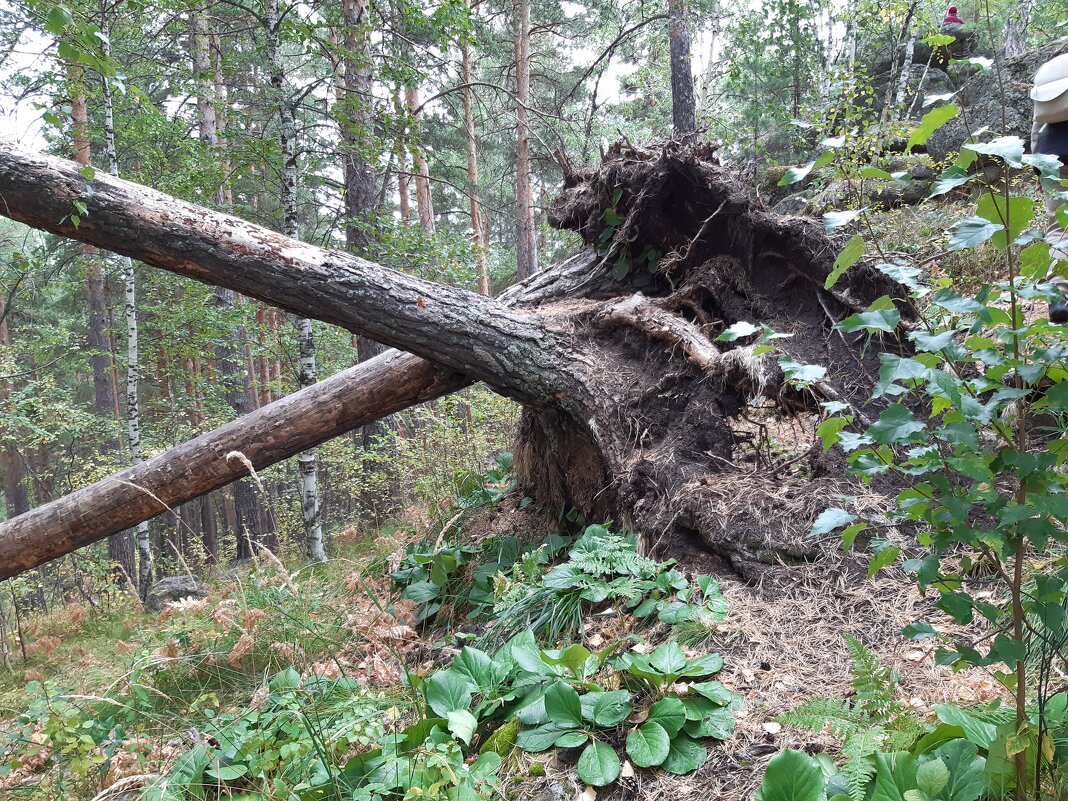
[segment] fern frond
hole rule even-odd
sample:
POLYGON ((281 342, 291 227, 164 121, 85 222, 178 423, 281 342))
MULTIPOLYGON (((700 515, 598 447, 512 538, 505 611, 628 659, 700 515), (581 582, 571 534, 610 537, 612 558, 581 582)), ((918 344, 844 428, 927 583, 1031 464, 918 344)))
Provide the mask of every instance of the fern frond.
POLYGON ((860 730, 846 740, 842 748, 842 754, 848 758, 842 770, 849 783, 851 798, 855 801, 864 801, 868 783, 875 774, 876 768, 873 756, 882 749, 888 733, 881 727, 875 726, 860 730))
POLYGON ((606 534, 598 536, 585 536, 569 554, 569 563, 582 572, 593 577, 632 576, 649 579, 655 578, 659 567, 657 562, 637 553, 636 545, 623 537, 613 534, 606 534))
POLYGON ((847 634, 845 634, 851 665, 852 684, 860 707, 871 719, 881 722, 889 721, 896 712, 894 700, 898 682, 898 677, 891 669, 883 666, 876 655, 859 640, 847 634))
POLYGON ((901 704, 901 709, 894 714, 892 718, 886 725, 887 734, 885 746, 890 751, 909 750, 918 739, 930 731, 931 727, 926 724, 908 708, 901 704))
POLYGON ((850 790, 851 801, 865 801, 867 785, 877 772, 873 756, 851 758, 841 767, 841 772, 847 780, 850 790))
POLYGON ((825 698, 816 698, 779 716, 775 719, 782 724, 819 734, 829 727, 834 736, 848 738, 865 730, 869 723, 862 711, 852 706, 845 700, 825 698))

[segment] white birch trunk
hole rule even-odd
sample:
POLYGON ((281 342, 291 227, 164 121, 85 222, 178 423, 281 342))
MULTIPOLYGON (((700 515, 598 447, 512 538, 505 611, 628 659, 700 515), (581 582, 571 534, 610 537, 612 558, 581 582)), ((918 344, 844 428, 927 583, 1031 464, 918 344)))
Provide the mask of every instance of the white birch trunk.
POLYGON ((918 34, 914 31, 910 36, 906 45, 900 73, 898 80, 894 102, 894 109, 893 116, 897 116, 900 110, 903 106, 907 90, 908 80, 911 74, 911 70, 918 34))
MULTIPOLYGON (((132 261, 129 257, 121 256, 120 268, 124 286, 124 313, 127 337, 126 413, 129 447, 133 464, 137 465, 143 462, 141 447, 141 425, 139 391, 140 366, 139 361, 139 336, 136 295, 136 283, 132 261)), ((153 576, 151 542, 148 521, 142 521, 136 526, 135 539, 138 558, 138 585, 140 598, 146 598, 153 576)), ((105 146, 110 174, 119 178, 119 169, 115 136, 114 107, 111 87, 107 77, 102 77, 102 83, 105 117, 105 146)), ((102 47, 105 60, 109 57, 109 25, 105 15, 102 26, 104 36, 102 47)))
MULTIPOLYGON (((281 194, 283 217, 282 233, 294 239, 299 239, 299 227, 297 201, 298 171, 295 109, 292 97, 286 85, 285 70, 281 48, 281 19, 278 0, 266 0, 267 45, 272 88, 279 117, 279 147, 283 163, 281 194)), ((307 555, 315 561, 326 561, 326 555, 324 547, 319 498, 316 453, 315 449, 309 449, 298 454, 298 465, 301 482, 301 499, 307 555)), ((302 389, 317 383, 317 376, 314 335, 311 319, 299 318, 296 322, 300 360, 299 382, 302 389)))
POLYGON ((701 80, 701 98, 704 114, 708 115, 713 88, 716 82, 719 65, 718 51, 722 22, 722 11, 719 1, 715 1, 710 12, 710 22, 708 32, 708 62, 701 80))

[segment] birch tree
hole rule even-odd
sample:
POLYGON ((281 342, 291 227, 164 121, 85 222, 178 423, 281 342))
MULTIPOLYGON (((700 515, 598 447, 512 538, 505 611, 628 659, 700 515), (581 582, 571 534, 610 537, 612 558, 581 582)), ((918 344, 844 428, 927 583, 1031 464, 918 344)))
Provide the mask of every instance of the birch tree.
MULTIPOLYGON (((136 283, 132 260, 128 257, 122 256, 119 261, 124 288, 124 316, 127 337, 126 410, 128 445, 133 464, 137 465, 143 461, 141 449, 141 408, 139 390, 140 373, 139 340, 136 283)), ((111 82, 107 75, 101 75, 102 94, 104 103, 105 147, 109 173, 117 178, 120 174, 118 155, 116 147, 113 90, 111 82)), ((142 521, 136 526, 135 539, 138 556, 137 580, 140 596, 144 601, 152 582, 153 572, 150 532, 147 521, 142 521)), ((103 55, 105 62, 110 60, 110 27, 105 13, 102 26, 103 55)))

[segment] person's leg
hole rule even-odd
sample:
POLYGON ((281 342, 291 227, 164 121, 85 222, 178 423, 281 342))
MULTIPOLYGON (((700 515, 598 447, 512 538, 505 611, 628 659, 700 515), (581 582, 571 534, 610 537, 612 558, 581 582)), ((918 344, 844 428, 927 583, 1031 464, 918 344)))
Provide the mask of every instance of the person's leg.
MULTIPOLYGON (((1058 275, 1058 267, 1062 273, 1068 269, 1068 233, 1057 218, 1057 210, 1066 202, 1062 199, 1054 197, 1052 193, 1045 196, 1045 203, 1047 215, 1046 240, 1050 245, 1050 255, 1051 261, 1048 279, 1061 292, 1061 299, 1049 302, 1049 321, 1059 324, 1068 324, 1068 279, 1058 275)), ((1068 180, 1068 166, 1061 168, 1061 180, 1068 180)), ((1065 191, 1062 186, 1054 191, 1065 191)))

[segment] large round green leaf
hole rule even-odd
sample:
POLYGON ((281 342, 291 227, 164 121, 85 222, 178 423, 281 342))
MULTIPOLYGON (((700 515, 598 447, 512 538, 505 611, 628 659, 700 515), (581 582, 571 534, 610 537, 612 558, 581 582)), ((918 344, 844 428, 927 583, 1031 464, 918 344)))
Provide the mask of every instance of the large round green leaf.
POLYGON ((425 684, 426 700, 435 713, 441 717, 446 717, 450 711, 470 708, 472 697, 472 687, 470 682, 460 675, 448 670, 436 672, 425 684))
POLYGON ((805 753, 791 749, 786 749, 769 762, 761 786, 756 794, 755 801, 821 801, 824 795, 824 777, 822 769, 814 759, 805 753))
POLYGON ((555 746, 559 748, 576 748, 584 744, 587 740, 588 736, 585 732, 577 731, 569 731, 559 737, 555 742, 555 746))
POLYGON ((687 774, 696 770, 703 765, 707 758, 707 750, 686 734, 680 733, 671 740, 669 754, 660 767, 670 773, 677 775, 687 774))
POLYGON ((606 744, 595 740, 583 752, 578 761, 577 767, 579 778, 587 784, 598 787, 607 785, 614 781, 619 775, 621 770, 621 761, 613 748, 606 744))
POLYGON ((568 728, 551 723, 547 723, 533 728, 520 731, 517 737, 517 744, 520 749, 529 752, 539 752, 544 751, 554 746, 558 738, 567 732, 568 728))
POLYGON ((627 735, 626 750, 633 763, 640 767, 651 767, 659 765, 667 758, 670 748, 670 737, 663 727, 657 722, 647 722, 627 735))
POLYGON ((682 701, 674 697, 666 697, 655 703, 650 707, 647 721, 657 723, 664 728, 669 737, 674 737, 682 728, 686 721, 686 708, 682 701))
POLYGON ((592 706, 589 715, 598 726, 607 727, 614 726, 622 722, 632 712, 632 706, 630 701, 631 695, 626 689, 613 691, 587 694, 586 698, 593 697, 592 706))
POLYGON ((580 727, 582 723, 581 703, 577 692, 571 686, 559 680, 547 690, 544 698, 545 710, 550 720, 555 724, 568 727, 580 727))

